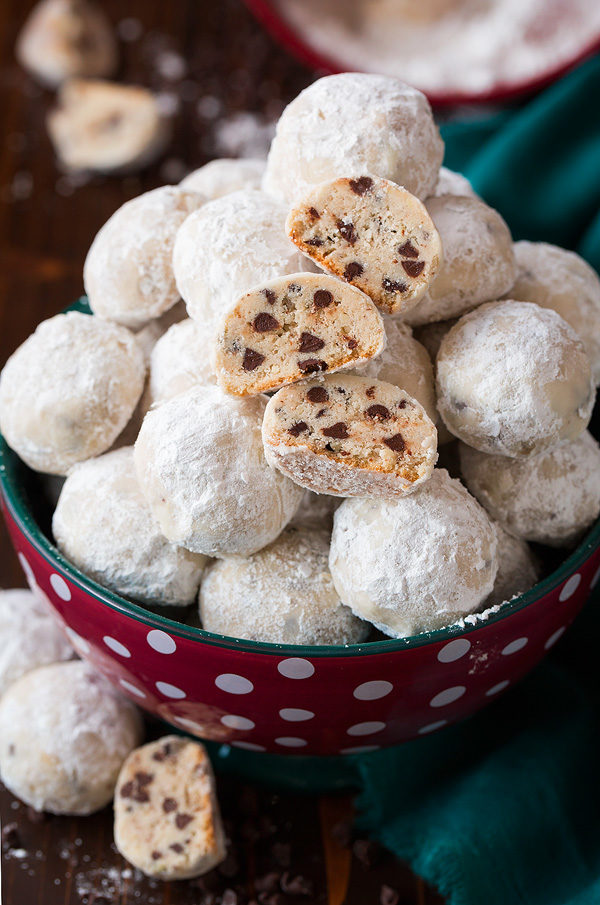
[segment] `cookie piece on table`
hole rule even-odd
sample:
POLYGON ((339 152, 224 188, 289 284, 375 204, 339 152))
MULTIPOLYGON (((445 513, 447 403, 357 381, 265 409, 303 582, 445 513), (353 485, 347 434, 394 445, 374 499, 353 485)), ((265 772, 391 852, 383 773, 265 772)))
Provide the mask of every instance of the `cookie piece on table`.
POLYGON ((401 496, 416 488, 431 476, 437 457, 437 436, 435 427, 422 406, 402 389, 382 381, 353 375, 337 375, 290 386, 278 391, 267 404, 263 425, 263 440, 267 461, 302 486, 317 492, 341 496, 376 497, 401 496))
POLYGON ((114 834, 116 846, 123 857, 145 874, 163 880, 185 879, 205 874, 225 858, 225 841, 216 796, 214 779, 209 759, 203 746, 180 736, 167 736, 131 752, 121 769, 115 795, 115 815, 114 834))
POLYGON ((217 335, 215 366, 218 383, 229 392, 241 396, 259 394, 302 379, 311 374, 354 367, 381 353, 385 344, 385 333, 382 319, 370 298, 359 290, 327 275, 299 273, 260 284, 241 298, 228 312, 217 335))
POLYGON ((293 207, 287 219, 286 228, 293 242, 322 267, 360 288, 369 295, 378 307, 390 314, 409 311, 424 294, 439 268, 442 257, 442 248, 438 233, 424 205, 404 188, 384 179, 364 175, 353 178, 342 177, 316 186, 293 207))

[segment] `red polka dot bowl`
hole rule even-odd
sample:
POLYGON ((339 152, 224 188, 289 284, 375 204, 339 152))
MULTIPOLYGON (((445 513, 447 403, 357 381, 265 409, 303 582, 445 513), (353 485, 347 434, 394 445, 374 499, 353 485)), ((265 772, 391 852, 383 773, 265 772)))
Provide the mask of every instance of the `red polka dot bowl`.
POLYGON ((89 660, 131 699, 154 715, 195 736, 249 752, 266 752, 290 755, 349 755, 376 750, 422 736, 475 713, 528 673, 568 628, 600 577, 600 524, 596 525, 583 542, 557 570, 528 593, 506 604, 486 621, 470 626, 455 626, 402 640, 386 640, 345 647, 306 647, 255 643, 214 635, 147 610, 102 588, 67 562, 49 540, 49 514, 40 503, 39 481, 1 440, 0 447, 1 504, 12 541, 30 586, 42 593, 61 620, 78 654, 89 660))

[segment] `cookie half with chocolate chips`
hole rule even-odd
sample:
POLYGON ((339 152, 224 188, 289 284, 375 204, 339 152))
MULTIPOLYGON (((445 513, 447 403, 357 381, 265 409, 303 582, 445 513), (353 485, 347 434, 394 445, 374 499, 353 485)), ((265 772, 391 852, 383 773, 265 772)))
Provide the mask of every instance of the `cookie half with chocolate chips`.
POLYGON ((403 313, 415 306, 438 271, 442 256, 441 242, 432 220, 423 204, 405 189, 387 180, 364 175, 356 178, 340 178, 319 184, 292 208, 286 223, 288 233, 295 244, 321 266, 366 292, 379 308, 390 314, 403 313))
POLYGON ((242 396, 259 394, 305 378, 314 374, 355 367, 380 354, 385 346, 385 333, 382 318, 370 298, 356 288, 325 274, 298 273, 265 282, 242 296, 226 315, 217 336, 215 370, 219 384, 228 392, 242 396))
POLYGON ((120 853, 144 874, 164 880, 185 879, 205 874, 225 858, 225 842, 215 791, 214 779, 209 759, 203 746, 180 736, 168 736, 133 751, 122 767, 115 794, 115 842, 120 853))
POLYGON ((271 399, 266 407, 262 434, 267 461, 300 485, 316 492, 342 496, 378 497, 403 496, 431 477, 437 458, 437 431, 421 405, 400 388, 371 378, 352 375, 335 375, 319 380, 315 379, 281 389, 271 399))

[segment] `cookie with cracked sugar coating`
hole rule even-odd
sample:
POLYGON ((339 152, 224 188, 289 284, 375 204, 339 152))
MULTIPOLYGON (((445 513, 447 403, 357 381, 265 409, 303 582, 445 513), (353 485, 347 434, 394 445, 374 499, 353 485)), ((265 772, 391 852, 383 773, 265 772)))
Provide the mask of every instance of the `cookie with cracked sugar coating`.
POLYGON ((263 440, 267 461, 300 485, 316 492, 342 496, 398 497, 409 493, 431 476, 437 457, 437 431, 422 406, 402 389, 382 381, 354 375, 337 375, 290 386, 279 391, 268 402, 263 423, 263 440))
POLYGON ((370 298, 359 290, 325 274, 299 273, 260 284, 240 298, 225 316, 216 339, 215 369, 218 383, 228 392, 242 396, 265 392, 302 379, 315 373, 355 367, 380 354, 385 346, 385 333, 382 319, 370 298))
POLYGON ((424 205, 404 188, 384 179, 364 175, 352 178, 342 177, 317 185, 293 207, 287 219, 286 228, 292 241, 319 265, 356 286, 371 297, 377 306, 389 314, 405 312, 411 309, 425 293, 438 271, 442 258, 442 247, 438 233, 424 205))

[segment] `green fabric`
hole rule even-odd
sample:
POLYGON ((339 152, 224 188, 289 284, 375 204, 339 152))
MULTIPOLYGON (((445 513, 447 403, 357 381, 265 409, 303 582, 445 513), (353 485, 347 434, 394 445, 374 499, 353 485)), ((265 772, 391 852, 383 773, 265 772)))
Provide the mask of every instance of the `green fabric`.
MULTIPOLYGON (((469 721, 406 745, 357 759, 363 787, 358 802, 361 826, 410 863, 416 872, 440 890, 451 905, 600 905, 600 682, 599 677, 600 599, 593 600, 545 662, 519 686, 469 721)), ((485 199, 503 214, 516 237, 544 240, 575 248, 600 270, 600 59, 594 59, 524 106, 482 122, 456 122, 444 126, 448 165, 463 171, 485 199)))

